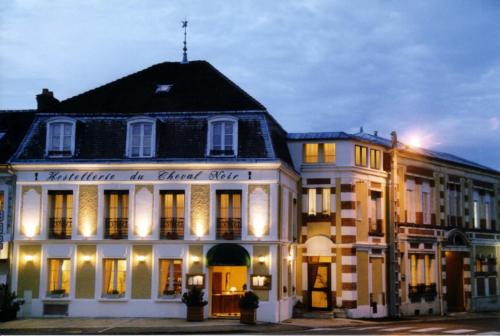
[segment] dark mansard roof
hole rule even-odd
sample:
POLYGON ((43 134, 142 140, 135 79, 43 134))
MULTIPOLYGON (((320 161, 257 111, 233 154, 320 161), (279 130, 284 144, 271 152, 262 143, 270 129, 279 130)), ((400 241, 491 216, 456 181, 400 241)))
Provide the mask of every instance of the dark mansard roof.
POLYGON ((145 69, 65 100, 42 109, 44 112, 80 113, 129 113, 133 114, 155 112, 184 112, 207 111, 236 111, 265 110, 265 107, 221 73, 206 61, 192 61, 184 64, 177 62, 166 62, 157 64, 145 69), (170 86, 168 92, 156 92, 159 85, 170 86))
POLYGON ((147 116, 156 119, 156 156, 152 158, 127 158, 126 151, 127 123, 132 116, 122 114, 88 115, 81 114, 68 116, 76 121, 75 153, 72 157, 62 158, 53 158, 47 157, 45 152, 46 142, 46 122, 59 114, 39 114, 19 150, 12 160, 13 163, 37 163, 76 162, 80 163, 105 162, 256 162, 281 160, 292 167, 291 160, 286 143, 286 133, 267 112, 243 112, 221 113, 210 112, 182 113, 171 112, 147 114, 147 116), (238 157, 218 157, 206 156, 208 125, 209 119, 215 116, 230 116, 238 119, 238 157))
POLYGON ((35 114, 33 110, 10 110, 8 111, 0 111, 0 164, 5 164, 15 152, 24 137, 34 118, 35 114))

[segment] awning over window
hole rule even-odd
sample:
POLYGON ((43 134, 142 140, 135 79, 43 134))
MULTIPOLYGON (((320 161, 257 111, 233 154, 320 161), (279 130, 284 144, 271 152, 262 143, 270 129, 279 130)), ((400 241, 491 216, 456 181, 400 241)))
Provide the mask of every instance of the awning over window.
POLYGON ((230 244, 227 243, 223 244, 219 244, 213 247, 208 251, 207 256, 207 260, 208 266, 245 266, 250 267, 250 257, 246 249, 239 245, 235 244, 230 244))

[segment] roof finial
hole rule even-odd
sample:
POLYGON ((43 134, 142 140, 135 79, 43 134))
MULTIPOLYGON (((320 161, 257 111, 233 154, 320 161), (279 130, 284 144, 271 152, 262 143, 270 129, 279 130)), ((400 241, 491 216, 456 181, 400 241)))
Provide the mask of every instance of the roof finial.
POLYGON ((188 22, 189 21, 185 20, 183 21, 182 22, 182 28, 184 28, 184 40, 183 45, 184 43, 183 52, 182 64, 188 63, 187 52, 187 28, 188 22))

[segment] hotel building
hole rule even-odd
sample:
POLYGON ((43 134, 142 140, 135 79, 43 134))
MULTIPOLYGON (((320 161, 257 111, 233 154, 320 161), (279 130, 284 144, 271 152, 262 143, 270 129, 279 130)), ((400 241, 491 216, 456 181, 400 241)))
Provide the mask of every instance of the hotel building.
POLYGON ((185 317, 185 308, 180 295, 193 285, 204 289, 207 300, 206 317, 239 315, 238 297, 246 289, 253 289, 261 299, 257 317, 261 321, 281 321, 291 317, 294 304, 300 300, 310 309, 343 311, 348 317, 380 317, 389 315, 438 314, 450 311, 500 309, 497 269, 500 236, 499 219, 500 172, 448 154, 410 148, 397 141, 395 133, 391 141, 365 132, 287 133, 258 102, 206 62, 162 63, 60 102, 47 89, 37 96, 38 111, 8 164, 13 193, 10 253, 11 285, 26 301, 21 313, 25 316, 116 316, 185 317))

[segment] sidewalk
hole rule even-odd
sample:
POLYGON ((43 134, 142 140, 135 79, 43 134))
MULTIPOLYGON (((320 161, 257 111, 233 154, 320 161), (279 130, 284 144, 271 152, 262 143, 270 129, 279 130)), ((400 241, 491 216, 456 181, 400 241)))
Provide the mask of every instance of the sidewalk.
POLYGON ((240 323, 238 319, 208 319, 202 322, 188 322, 183 319, 149 318, 30 318, 0 323, 0 334, 73 334, 77 333, 86 334, 193 334, 216 334, 261 333, 265 334, 275 332, 299 332, 310 328, 297 325, 265 323, 259 323, 256 325, 245 325, 240 323))

